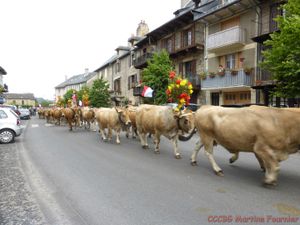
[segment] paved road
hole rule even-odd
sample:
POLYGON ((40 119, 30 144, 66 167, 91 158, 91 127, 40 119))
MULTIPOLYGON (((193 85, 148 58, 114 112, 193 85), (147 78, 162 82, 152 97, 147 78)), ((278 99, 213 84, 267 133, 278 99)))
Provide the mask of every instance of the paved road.
POLYGON ((218 146, 215 152, 217 161, 225 173, 224 177, 215 176, 208 161, 203 153, 199 154, 198 166, 194 167, 190 166, 190 155, 197 138, 185 143, 181 142, 179 146, 181 150, 183 159, 179 160, 174 159, 171 145, 168 140, 163 139, 161 145, 161 155, 154 154, 152 149, 144 151, 137 140, 127 139, 122 135, 120 144, 102 142, 96 132, 89 132, 82 129, 71 132, 65 127, 49 126, 42 120, 34 118, 28 122, 27 127, 21 141, 17 142, 20 165, 23 170, 29 189, 32 193, 33 203, 39 206, 35 212, 38 216, 35 224, 43 224, 44 220, 48 224, 104 224, 141 225, 160 224, 164 225, 199 224, 221 224, 227 221, 231 224, 283 224, 274 219, 291 219, 286 224, 300 224, 300 154, 296 154, 282 164, 279 179, 279 185, 271 189, 264 188, 261 184, 263 177, 256 160, 251 154, 240 154, 240 159, 233 165, 229 165, 228 160, 231 155, 218 146), (39 216, 39 211, 43 212, 43 216, 39 216), (221 223, 212 223, 217 219, 221 223))

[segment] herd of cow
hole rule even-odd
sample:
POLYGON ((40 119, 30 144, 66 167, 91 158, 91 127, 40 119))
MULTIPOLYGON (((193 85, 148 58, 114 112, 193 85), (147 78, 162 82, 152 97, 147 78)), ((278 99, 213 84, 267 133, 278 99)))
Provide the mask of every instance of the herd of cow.
POLYGON ((240 152, 253 152, 258 160, 261 167, 265 172, 264 184, 269 185, 275 185, 277 182, 277 178, 279 170, 279 162, 287 159, 290 154, 298 152, 300 144, 300 108, 289 108, 283 109, 258 106, 253 106, 242 108, 228 108, 217 106, 202 106, 195 113, 187 109, 176 113, 170 106, 160 106, 143 104, 139 106, 132 106, 108 108, 100 108, 94 109, 86 107, 41 109, 38 112, 39 118, 46 118, 48 123, 52 122, 59 125, 63 117, 68 124, 71 132, 74 126, 84 126, 90 130, 91 124, 97 123, 99 127, 99 131, 103 140, 112 140, 112 129, 116 136, 116 143, 120 144, 120 132, 123 130, 127 132, 125 136, 129 137, 129 130, 134 138, 138 134, 143 148, 148 148, 147 136, 152 134, 155 145, 155 152, 159 154, 159 146, 161 134, 173 142, 174 154, 176 158, 180 158, 180 154, 178 148, 178 140, 187 140, 191 138, 193 134, 198 133, 199 137, 191 157, 191 163, 195 166, 199 150, 203 147, 206 155, 213 169, 217 175, 222 176, 223 172, 216 162, 213 155, 213 146, 217 144, 221 145, 233 154, 230 164, 237 160, 240 152))

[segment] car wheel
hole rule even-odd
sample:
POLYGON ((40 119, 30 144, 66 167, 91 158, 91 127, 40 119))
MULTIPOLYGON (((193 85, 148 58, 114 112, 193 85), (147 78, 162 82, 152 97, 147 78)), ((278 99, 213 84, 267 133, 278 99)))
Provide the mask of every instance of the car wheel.
POLYGON ((14 141, 15 135, 13 131, 9 129, 4 129, 0 131, 0 143, 10 143, 14 141))

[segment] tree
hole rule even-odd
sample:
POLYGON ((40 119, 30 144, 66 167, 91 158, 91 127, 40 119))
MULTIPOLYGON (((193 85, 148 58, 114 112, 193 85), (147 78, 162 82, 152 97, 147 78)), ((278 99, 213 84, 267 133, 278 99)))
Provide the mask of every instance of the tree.
POLYGON ((300 96, 300 26, 300 0, 289 0, 288 3, 283 6, 283 10, 285 11, 285 15, 276 18, 280 31, 275 33, 271 34, 271 39, 264 42, 265 45, 270 47, 263 52, 264 60, 261 64, 261 67, 268 70, 272 73, 272 78, 276 83, 275 90, 273 94, 279 97, 293 97, 300 96))
POLYGON ((70 106, 71 106, 73 91, 75 91, 77 93, 75 89, 71 89, 69 90, 64 94, 63 98, 65 102, 64 103, 65 105, 70 106))
POLYGON ((106 81, 101 78, 94 81, 89 93, 89 95, 90 105, 94 107, 110 107, 111 105, 109 90, 109 85, 106 81))
POLYGON ((80 100, 83 104, 85 106, 89 105, 89 98, 88 94, 90 90, 89 87, 85 86, 83 86, 80 91, 79 90, 77 94, 78 96, 78 100, 80 100))
POLYGON ((144 70, 142 74, 142 83, 147 86, 151 87, 154 90, 155 94, 153 98, 153 100, 154 104, 158 104, 158 105, 166 103, 167 101, 166 88, 167 90, 168 84, 169 73, 172 69, 172 63, 169 57, 169 54, 164 50, 159 53, 154 53, 152 59, 148 61, 148 66, 144 70))

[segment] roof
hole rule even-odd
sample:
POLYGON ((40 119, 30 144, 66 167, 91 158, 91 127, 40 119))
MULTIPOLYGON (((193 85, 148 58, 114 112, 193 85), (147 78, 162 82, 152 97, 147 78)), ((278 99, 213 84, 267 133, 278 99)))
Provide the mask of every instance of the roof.
MULTIPOLYGON (((115 62, 117 59, 121 59, 121 58, 125 57, 125 56, 130 54, 130 47, 126 47, 125 51, 126 50, 123 54, 122 54, 118 56, 117 54, 116 54, 112 56, 106 61, 97 69, 93 72, 97 72, 106 67, 110 64, 115 62)), ((119 49, 120 49, 120 47, 116 48, 119 49)))
POLYGON ((0 75, 6 75, 7 73, 0 65, 0 75))
POLYGON ((7 99, 22 99, 35 100, 34 94, 32 93, 4 93, 3 96, 7 99))
POLYGON ((83 74, 75 75, 63 82, 55 87, 56 88, 63 88, 70 85, 74 85, 84 83, 86 83, 86 81, 95 75, 97 74, 95 72, 91 72, 87 74, 83 74))

